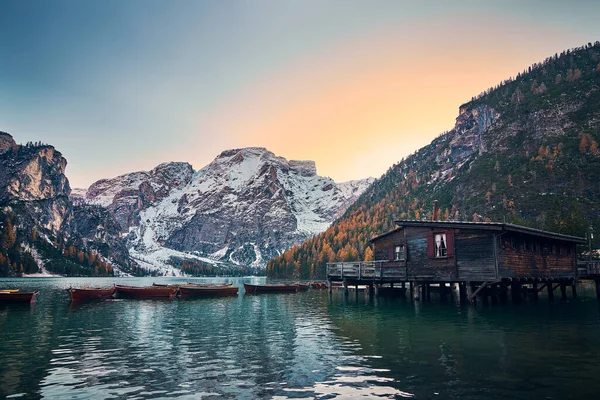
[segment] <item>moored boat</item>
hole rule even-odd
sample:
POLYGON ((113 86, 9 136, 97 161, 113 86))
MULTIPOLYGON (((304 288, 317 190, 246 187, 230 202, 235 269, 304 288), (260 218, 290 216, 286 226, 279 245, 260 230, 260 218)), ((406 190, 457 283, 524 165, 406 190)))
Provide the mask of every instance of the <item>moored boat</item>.
POLYGON ((237 295, 239 288, 231 285, 213 285, 211 286, 205 285, 203 286, 181 286, 179 289, 179 294, 181 298, 199 297, 216 296, 226 296, 237 295))
POLYGON ((82 301, 91 300, 106 299, 112 296, 116 291, 116 286, 109 288, 87 288, 89 287, 81 288, 71 288, 67 289, 68 294, 69 294, 71 301, 82 301))
POLYGON ((306 284, 298 283, 296 284, 298 292, 299 291, 305 291, 309 290, 310 286, 310 284, 306 284))
POLYGON ((36 291, 32 292, 21 292, 17 290, 5 290, 0 292, 0 304, 5 303, 35 303, 39 292, 36 291))
POLYGON ((244 288, 246 293, 282 293, 297 292, 298 288, 297 284, 268 284, 258 285, 248 284, 244 283, 244 288))
POLYGON ((179 289, 178 287, 165 286, 154 286, 144 287, 128 286, 116 285, 116 293, 118 297, 139 298, 149 299, 156 298, 173 298, 176 296, 179 289))
POLYGON ((327 289, 327 283, 323 282, 311 282, 310 284, 311 288, 316 289, 327 289))
POLYGON ((153 286, 160 287, 178 287, 176 288, 185 287, 202 287, 223 286, 232 286, 232 283, 198 283, 189 282, 185 283, 165 284, 153 283, 153 286))

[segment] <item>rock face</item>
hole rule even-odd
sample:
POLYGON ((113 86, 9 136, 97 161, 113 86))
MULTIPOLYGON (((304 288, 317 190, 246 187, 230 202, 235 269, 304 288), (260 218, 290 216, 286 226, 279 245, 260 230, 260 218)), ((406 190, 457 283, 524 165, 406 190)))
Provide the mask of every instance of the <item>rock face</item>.
POLYGON ((0 136, 0 177, 0 203, 19 210, 19 213, 24 215, 24 221, 35 225, 55 234, 69 225, 71 214, 71 205, 68 197, 70 192, 69 182, 64 174, 67 162, 55 148, 49 145, 33 146, 20 146, 15 143, 11 136, 3 132, 0 136))
POLYGON ((71 190, 65 171, 68 162, 53 146, 38 144, 17 145, 10 134, 0 132, 0 205, 6 211, 17 216, 22 237, 28 237, 30 232, 35 228, 39 235, 46 237, 49 243, 58 237, 83 245, 78 250, 95 249, 118 266, 129 266, 129 256, 124 239, 120 237, 120 227, 111 214, 101 207, 92 205, 74 206, 70 198, 71 190))
POLYGON ((183 163, 162 164, 149 172, 137 172, 94 183, 86 193, 87 203, 103 205, 115 216, 123 232, 128 232, 129 249, 133 257, 156 265, 165 264, 171 256, 187 257, 192 255, 239 264, 262 266, 273 256, 323 230, 353 203, 373 179, 336 184, 332 179, 316 175, 316 164, 311 161, 289 161, 263 148, 254 147, 224 151, 210 164, 194 173, 190 165, 183 163))
POLYGON ((112 179, 106 179, 98 181, 91 185, 85 195, 86 202, 104 207, 109 210, 120 225, 121 231, 125 232, 131 227, 139 224, 139 213, 150 206, 159 202, 170 194, 172 190, 183 187, 189 183, 193 174, 192 166, 188 163, 174 162, 161 164, 149 172, 143 171, 122 175, 112 179))
POLYGON ((110 259, 119 261, 121 266, 129 260, 129 254, 125 240, 121 238, 120 231, 121 227, 109 211, 102 207, 93 205, 81 204, 73 206, 73 228, 82 238, 86 247, 93 248, 110 259))

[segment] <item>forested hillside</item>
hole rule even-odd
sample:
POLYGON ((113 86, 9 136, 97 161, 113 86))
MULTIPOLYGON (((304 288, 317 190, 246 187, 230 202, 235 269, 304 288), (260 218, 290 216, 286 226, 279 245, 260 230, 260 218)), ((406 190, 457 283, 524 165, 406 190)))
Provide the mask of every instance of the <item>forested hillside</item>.
POLYGON ((279 277, 324 277, 327 261, 370 260, 373 256, 368 244, 370 238, 393 228, 395 219, 432 219, 433 200, 439 200, 440 214, 436 217, 443 220, 504 221, 562 233, 584 236, 591 226, 597 229, 600 224, 600 96, 600 42, 556 54, 477 96, 460 108, 455 127, 391 168, 378 180, 327 230, 268 262, 267 275, 279 277))

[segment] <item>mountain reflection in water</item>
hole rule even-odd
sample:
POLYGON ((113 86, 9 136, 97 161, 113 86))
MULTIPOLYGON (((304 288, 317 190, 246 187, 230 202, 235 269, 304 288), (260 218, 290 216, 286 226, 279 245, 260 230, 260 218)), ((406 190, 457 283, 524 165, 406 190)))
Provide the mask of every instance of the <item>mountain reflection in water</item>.
MULTIPOLYGON (((583 288, 577 301, 549 304, 542 299, 537 304, 467 307, 438 303, 413 303, 405 299, 372 298, 366 293, 344 295, 336 290, 330 298, 327 291, 244 296, 242 291, 235 297, 181 301, 119 299, 70 305, 64 289, 70 286, 110 286, 114 279, 50 278, 46 279, 6 279, 0 282, 0 288, 15 287, 40 290, 38 305, 0 306, 0 396, 27 398, 127 399, 132 398, 403 398, 586 398, 600 392, 600 364, 595 356, 600 349, 598 302, 583 288)), ((150 285, 157 278, 127 279, 127 285, 150 285)), ((241 287, 243 281, 261 282, 260 278, 228 280, 241 287)), ((164 282, 177 282, 163 277, 164 282)))

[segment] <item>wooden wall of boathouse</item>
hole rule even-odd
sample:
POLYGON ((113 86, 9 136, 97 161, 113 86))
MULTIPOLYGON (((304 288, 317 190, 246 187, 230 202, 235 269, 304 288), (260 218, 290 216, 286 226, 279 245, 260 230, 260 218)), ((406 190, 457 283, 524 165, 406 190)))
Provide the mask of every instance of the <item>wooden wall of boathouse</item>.
POLYGON ((496 258, 494 246, 495 232, 470 229, 457 229, 455 235, 455 248, 458 270, 458 274, 461 281, 491 281, 497 279, 496 258))
POLYGON ((583 238, 558 234, 509 224, 429 221, 397 221, 398 228, 372 239, 375 261, 383 261, 382 268, 404 271, 402 276, 411 281, 436 282, 489 282, 498 280, 515 278, 523 280, 537 279, 546 281, 569 280, 577 279, 577 265, 576 246, 585 242, 583 238), (437 234, 445 234, 447 250, 447 255, 434 254, 435 245, 434 240, 437 234), (395 260, 394 251, 395 246, 404 246, 404 260, 395 260))
POLYGON ((521 277, 547 279, 572 279, 576 277, 577 270, 576 243, 512 232, 508 232, 499 237, 498 252, 498 261, 499 277, 504 278, 510 278, 521 277))
POLYGON ((389 275, 406 277, 406 257, 407 255, 405 239, 405 233, 404 229, 397 229, 378 239, 377 246, 373 245, 374 255, 374 260, 386 260, 385 267, 386 271, 389 275), (394 256, 393 251, 396 246, 404 246, 404 260, 394 260, 394 256))

